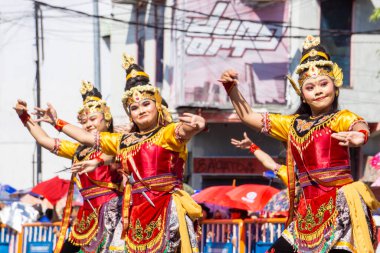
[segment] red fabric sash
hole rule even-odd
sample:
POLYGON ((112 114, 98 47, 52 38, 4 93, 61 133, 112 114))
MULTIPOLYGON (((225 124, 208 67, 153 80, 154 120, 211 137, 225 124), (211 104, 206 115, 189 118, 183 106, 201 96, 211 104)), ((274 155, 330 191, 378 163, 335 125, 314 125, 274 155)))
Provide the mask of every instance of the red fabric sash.
POLYGON ((318 183, 324 186, 341 186, 353 182, 353 178, 352 178, 350 166, 337 166, 339 167, 326 168, 318 169, 299 173, 299 181, 302 187, 305 187, 313 184, 310 182, 313 180, 318 183))
POLYGON ((93 239, 97 232, 99 227, 98 220, 100 207, 94 210, 93 209, 79 210, 78 215, 72 228, 69 238, 70 241, 75 245, 81 246, 86 245, 93 239))
POLYGON ((126 242, 128 248, 128 252, 132 253, 143 252, 162 252, 166 245, 165 243, 168 239, 168 229, 170 213, 170 207, 171 193, 151 199, 156 207, 151 206, 147 201, 137 206, 132 207, 130 215, 129 228, 127 233, 126 242))
POLYGON ((322 247, 325 241, 328 241, 333 232, 337 215, 336 202, 337 190, 333 188, 333 190, 318 197, 310 199, 305 199, 301 197, 296 216, 296 223, 295 227, 297 238, 297 244, 307 246, 308 249, 313 249, 313 252, 317 252, 318 247, 322 247))

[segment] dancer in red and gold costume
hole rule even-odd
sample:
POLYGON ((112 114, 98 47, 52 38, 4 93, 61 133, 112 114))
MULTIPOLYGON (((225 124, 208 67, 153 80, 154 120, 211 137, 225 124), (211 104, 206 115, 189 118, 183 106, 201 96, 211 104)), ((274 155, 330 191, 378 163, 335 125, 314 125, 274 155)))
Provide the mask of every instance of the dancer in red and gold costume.
POLYGON ((362 118, 347 110, 338 110, 339 89, 343 81, 343 74, 337 64, 332 62, 326 50, 321 46, 318 38, 308 36, 305 41, 301 61, 296 71, 299 76, 298 85, 289 77, 293 86, 300 97, 301 105, 294 115, 264 114, 254 113, 237 88, 237 73, 232 70, 224 72, 220 80, 226 89, 239 116, 244 123, 273 137, 288 143, 287 165, 288 183, 290 202, 290 215, 287 226, 280 239, 276 241, 268 252, 367 252, 374 252, 374 226, 370 210, 379 207, 379 203, 366 185, 360 182, 354 182, 351 173, 349 147, 359 147, 365 144, 368 138, 369 132, 368 126, 362 118), (302 189, 298 206, 295 211, 293 203, 295 196, 295 163, 298 169, 297 174, 302 189))
MULTIPOLYGON (((23 101, 19 100, 15 108, 21 119, 32 135, 40 145, 49 150, 56 155, 67 158, 72 160, 74 164, 79 162, 93 159, 98 166, 94 171, 78 175, 74 174, 72 176, 67 200, 63 215, 61 232, 54 253, 65 252, 69 253, 78 252, 125 252, 125 245, 124 241, 120 239, 122 226, 121 219, 122 191, 123 193, 122 177, 115 168, 111 168, 111 165, 101 165, 105 161, 113 161, 113 157, 105 156, 100 149, 86 146, 66 140, 60 139, 54 139, 48 136, 45 132, 36 122, 39 121, 45 121, 54 125, 57 130, 61 131, 66 122, 60 121, 54 121, 47 115, 45 110, 37 108, 37 114, 41 114, 42 118, 38 120, 32 120, 27 112, 27 104, 23 101), (79 209, 77 217, 72 226, 68 240, 65 241, 66 230, 68 229, 73 195, 74 182, 76 183, 84 200, 83 206, 79 209)), ((89 133, 98 132, 113 132, 113 122, 109 107, 107 106, 100 93, 91 83, 83 82, 81 92, 83 99, 83 105, 78 114, 78 119, 84 129, 89 133)))
MULTIPOLYGON (((126 242, 128 252, 198 252, 196 229, 193 222, 202 216, 202 210, 187 193, 182 190, 184 168, 187 157, 186 143, 196 134, 204 129, 205 121, 202 117, 187 113, 180 117, 180 123, 173 123, 172 118, 168 110, 162 103, 162 98, 157 88, 149 84, 149 76, 135 63, 133 58, 124 55, 124 61, 123 66, 126 70, 126 88, 122 99, 123 105, 134 126, 131 133, 127 134, 109 133, 101 133, 94 136, 70 124, 63 127, 63 132, 82 143, 91 147, 97 143, 106 154, 113 155, 129 175, 129 182, 125 187, 123 206, 123 237, 126 242)), ((76 172, 84 172, 93 169, 85 162, 73 166, 72 170, 76 172), (80 167, 84 164, 88 168, 84 170, 80 167)))

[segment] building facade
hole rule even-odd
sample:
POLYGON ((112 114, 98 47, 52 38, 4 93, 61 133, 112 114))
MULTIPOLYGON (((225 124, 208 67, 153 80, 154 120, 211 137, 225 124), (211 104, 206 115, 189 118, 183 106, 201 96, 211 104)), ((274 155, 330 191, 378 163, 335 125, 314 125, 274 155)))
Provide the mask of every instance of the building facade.
MULTIPOLYGON (((252 107, 260 112, 291 113, 297 109, 299 99, 283 76, 293 72, 300 59, 302 43, 307 34, 320 36, 322 41, 333 54, 333 58, 344 70, 344 86, 340 92, 340 106, 361 115, 370 123, 372 134, 368 144, 360 150, 353 150, 353 156, 358 161, 355 177, 361 177, 366 157, 380 151, 380 137, 378 133, 380 118, 379 92, 380 88, 380 22, 369 22, 369 17, 375 7, 380 7, 380 0, 228 0, 224 1, 178 0, 157 0, 153 1, 131 0, 101 1, 99 7, 101 46, 100 50, 102 93, 110 106, 117 126, 129 122, 121 103, 125 82, 125 73, 121 66, 121 55, 125 52, 135 57, 149 75, 152 83, 159 87, 175 117, 184 110, 202 114, 209 121, 208 130, 197 135, 189 144, 189 159, 186 178, 196 189, 222 182, 227 185, 237 178, 237 184, 265 180, 260 176, 264 170, 247 151, 237 150, 230 143, 230 138, 242 138, 244 130, 264 150, 280 161, 284 156, 283 144, 251 130, 241 124, 233 110, 224 89, 216 82, 223 70, 231 68, 238 70, 240 81, 239 86, 252 107)), ((62 118, 73 122, 81 101, 79 90, 81 79, 92 80, 94 75, 93 49, 92 6, 69 1, 56 0, 42 9, 44 28, 44 62, 42 66, 42 105, 49 101, 55 104, 62 118), (88 14, 64 11, 53 7, 61 6, 88 14)), ((0 41, 4 46, 0 51, 0 63, 5 75, 0 75, 1 106, 0 113, 5 120, 0 138, 0 153, 5 154, 4 167, 26 172, 16 180, 5 170, 1 169, 0 178, 16 186, 31 186, 35 153, 34 141, 23 128, 11 108, 18 97, 25 98, 32 107, 35 100, 34 24, 32 7, 20 0, 18 11, 23 4, 26 15, 25 24, 20 20, 19 28, 23 33, 17 37, 20 44, 6 44, 8 38, 3 36, 0 41), (14 149, 20 151, 25 159, 19 159, 14 149), (18 75, 21 69, 24 75, 18 75)), ((44 151, 43 156, 43 179, 48 179, 64 166, 68 167, 71 161, 63 161, 44 151)), ((0 29, 5 34, 12 30, 2 21, 0 29)), ((43 126, 51 135, 56 136, 55 131, 43 126)), ((10 39, 16 35, 9 34, 10 39)))
MULTIPOLYGON (((363 116, 373 129, 373 135, 367 145, 361 150, 352 150, 354 160, 360 159, 356 165, 359 170, 354 176, 361 177, 365 158, 379 151, 379 138, 376 131, 377 124, 380 120, 378 96, 380 85, 378 74, 379 48, 380 35, 375 32, 380 27, 380 23, 369 23, 369 15, 379 3, 375 1, 354 0, 350 1, 285 0, 275 1, 200 1, 194 0, 170 1, 132 1, 114 0, 113 16, 126 20, 133 21, 124 32, 116 28, 110 28, 112 62, 119 65, 121 52, 127 52, 135 57, 151 76, 152 83, 160 87, 172 110, 176 113, 188 110, 202 114, 209 122, 208 131, 197 135, 190 144, 190 156, 188 167, 189 181, 196 189, 222 182, 226 184, 234 179, 241 183, 246 183, 249 178, 262 174, 263 170, 258 164, 247 164, 248 160, 256 161, 247 151, 236 150, 230 143, 230 138, 241 138, 244 131, 266 151, 275 157, 283 156, 284 146, 280 143, 247 128, 240 123, 232 109, 225 92, 216 81, 224 69, 232 68, 238 70, 240 80, 239 87, 253 108, 262 112, 291 113, 295 111, 300 100, 284 78, 287 73, 293 73, 300 59, 302 44, 306 35, 311 34, 320 36, 322 42, 332 54, 333 59, 344 69, 344 83, 340 97, 340 106, 363 116)), ((121 76, 112 75, 114 84, 122 82, 121 76)))

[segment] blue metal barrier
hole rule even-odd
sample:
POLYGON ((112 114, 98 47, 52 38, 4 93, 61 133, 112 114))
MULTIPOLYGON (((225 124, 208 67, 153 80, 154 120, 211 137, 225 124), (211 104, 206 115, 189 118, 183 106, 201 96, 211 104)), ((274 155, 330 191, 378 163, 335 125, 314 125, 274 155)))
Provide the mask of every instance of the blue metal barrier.
MULTIPOLYGON (((40 223, 24 224, 21 233, 18 232, 8 227, 4 224, 0 224, 0 253, 6 252, 11 253, 43 253, 47 252, 51 253, 55 246, 57 239, 58 231, 60 228, 61 222, 55 223, 40 223)), ((70 229, 67 232, 66 236, 68 236, 70 229)))
POLYGON ((231 242, 223 243, 217 243, 207 242, 204 249, 204 253, 233 253, 233 245, 231 242))
POLYGON ((51 253, 53 250, 53 242, 29 242, 27 248, 26 253, 51 253))
POLYGON ((0 243, 0 252, 9 252, 9 243, 0 243))
POLYGON ((17 231, 5 226, 4 224, 0 224, 0 252, 8 252, 10 253, 17 252, 17 243, 18 235, 17 231))
POLYGON ((270 247, 280 236, 285 227, 286 218, 259 218, 255 219, 248 219, 244 220, 244 224, 246 236, 246 253, 262 253, 267 251, 270 247))
POLYGON ((23 248, 22 252, 31 253, 35 253, 39 252, 43 253, 48 252, 43 250, 50 249, 51 253, 54 248, 57 240, 57 236, 55 232, 54 233, 55 229, 59 230, 60 226, 56 223, 57 224, 49 223, 37 223, 29 225, 24 225, 23 230, 23 239, 22 248, 23 248), (39 249, 41 251, 35 251, 39 249))
POLYGON ((235 253, 244 252, 244 241, 241 237, 243 234, 243 221, 239 219, 233 220, 222 219, 218 220, 206 220, 202 221, 202 238, 200 244, 200 250, 203 252, 218 252, 235 253))

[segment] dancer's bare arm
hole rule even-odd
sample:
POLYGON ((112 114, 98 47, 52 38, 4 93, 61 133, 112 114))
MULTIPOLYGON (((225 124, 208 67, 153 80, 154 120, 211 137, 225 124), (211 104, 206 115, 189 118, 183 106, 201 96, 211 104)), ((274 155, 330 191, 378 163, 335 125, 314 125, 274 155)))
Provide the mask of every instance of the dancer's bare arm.
POLYGON ((233 85, 233 87, 229 93, 229 96, 236 112, 242 121, 249 126, 254 129, 260 131, 262 127, 262 115, 253 111, 252 109, 238 89, 238 73, 233 70, 226 70, 218 81, 219 81, 224 85, 233 85))
POLYGON ((340 141, 338 145, 344 146, 355 147, 359 147, 363 145, 367 142, 369 135, 370 131, 368 125, 363 122, 359 122, 353 126, 351 131, 346 131, 334 133, 333 132, 332 137, 340 141))
MULTIPOLYGON (((55 140, 49 136, 48 135, 41 127, 41 126, 37 124, 37 122, 30 118, 25 124, 25 126, 33 137, 37 142, 39 144, 43 147, 48 150, 53 150, 55 145, 55 140)), ((19 116, 28 111, 26 102, 20 99, 19 99, 14 107, 13 107, 16 112, 19 116)))
POLYGON ((93 171, 97 168, 104 165, 109 165, 114 162, 114 156, 106 155, 107 154, 102 154, 99 160, 99 158, 98 158, 81 162, 78 162, 72 165, 71 170, 72 173, 77 173, 80 175, 84 173, 92 172, 93 171))
MULTIPOLYGON (((258 160, 262 163, 264 167, 270 170, 275 171, 280 167, 280 165, 274 161, 272 157, 268 154, 260 149, 255 149, 254 154, 258 160)), ((238 148, 245 149, 250 149, 251 145, 254 144, 251 139, 247 136, 246 132, 244 132, 243 137, 245 137, 241 140, 233 139, 232 137, 231 142, 231 144, 238 148)))
MULTIPOLYGON (((67 123, 62 128, 62 132, 81 143, 88 146, 94 146, 95 142, 95 138, 94 138, 93 134, 90 133, 81 128, 71 124, 67 123)), ((40 116, 40 117, 37 121, 41 121, 46 122, 54 126, 59 122, 56 111, 52 104, 48 103, 47 105, 48 105, 46 109, 35 107, 35 113, 33 113, 40 116)))
POLYGON ((182 124, 178 131, 178 135, 183 139, 187 139, 186 140, 190 139, 196 134, 203 130, 205 128, 206 122, 204 118, 198 115, 197 115, 190 113, 184 113, 183 115, 179 117, 180 122, 182 122, 182 124))

